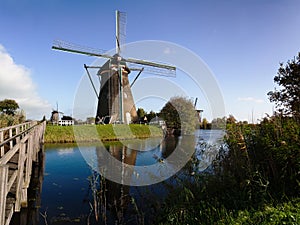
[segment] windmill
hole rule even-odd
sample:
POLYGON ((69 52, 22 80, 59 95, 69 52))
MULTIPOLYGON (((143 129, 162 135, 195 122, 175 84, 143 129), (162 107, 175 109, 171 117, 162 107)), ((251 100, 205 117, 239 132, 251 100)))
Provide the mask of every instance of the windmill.
POLYGON ((64 115, 63 114, 65 113, 59 111, 58 108, 58 102, 56 102, 56 110, 54 109, 52 109, 50 120, 53 124, 58 124, 58 122, 60 119, 59 113, 60 114, 64 115))
POLYGON ((98 100, 98 103, 96 117, 96 123, 102 122, 107 123, 124 123, 128 124, 132 122, 136 122, 138 119, 134 102, 131 90, 131 87, 143 71, 146 71, 160 75, 174 76, 176 72, 176 67, 169 65, 147 61, 145 60, 130 58, 123 58, 121 55, 123 44, 125 37, 126 14, 124 12, 116 11, 116 53, 113 55, 106 54, 101 51, 90 48, 87 48, 61 41, 56 41, 52 47, 52 49, 63 51, 91 56, 106 58, 108 59, 101 67, 95 66, 88 66, 84 64, 84 67, 88 75, 94 91, 98 100), (100 90, 98 92, 89 72, 89 69, 98 69, 97 75, 99 76, 100 84, 100 90), (129 82, 128 76, 131 71, 137 71, 138 73, 131 84, 129 82), (138 68, 129 68, 127 64, 138 66, 138 68))
POLYGON ((194 108, 197 114, 198 120, 200 124, 201 122, 201 118, 203 111, 202 109, 197 109, 197 105, 196 107, 198 99, 198 98, 197 96, 194 102, 194 108))

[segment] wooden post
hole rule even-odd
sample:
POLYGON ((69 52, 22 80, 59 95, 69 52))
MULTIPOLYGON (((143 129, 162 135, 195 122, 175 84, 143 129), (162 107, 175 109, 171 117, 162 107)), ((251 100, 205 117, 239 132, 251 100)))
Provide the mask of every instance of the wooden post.
POLYGON ((35 141, 34 152, 34 161, 37 161, 37 154, 39 150, 40 139, 39 134, 39 127, 37 127, 34 132, 35 132, 35 135, 34 135, 36 142, 35 141))
POLYGON ((7 165, 0 165, 0 224, 5 224, 5 216, 6 202, 7 190, 8 176, 8 172, 9 166, 7 165))
MULTIPOLYGON (((0 131, 0 142, 1 144, 4 140, 4 136, 3 131, 0 131)), ((0 149, 0 157, 2 157, 3 156, 5 152, 4 151, 4 146, 1 146, 0 149)))
POLYGON ((46 121, 43 122, 42 136, 42 142, 44 145, 45 139, 44 141, 45 136, 46 126, 46 121))
POLYGON ((15 211, 18 212, 19 212, 21 208, 21 204, 23 200, 22 193, 24 178, 24 161, 25 157, 26 143, 21 142, 20 147, 19 153, 18 168, 17 182, 16 193, 15 211))
POLYGON ((27 155, 26 160, 26 166, 25 171, 26 169, 25 176, 24 187, 28 188, 29 187, 31 175, 32 167, 33 153, 34 151, 32 147, 32 143, 34 140, 32 136, 31 135, 28 139, 27 145, 27 149, 26 154, 27 155))
MULTIPOLYGON (((20 128, 18 125, 15 130, 16 132, 16 134, 17 136, 20 132, 20 128)), ((20 141, 20 137, 17 137, 16 139, 16 143, 19 143, 20 141)))
MULTIPOLYGON (((9 138, 11 138, 13 136, 12 129, 11 127, 9 130, 9 138)), ((8 143, 10 143, 10 149, 14 148, 13 147, 13 141, 12 140, 8 143)))

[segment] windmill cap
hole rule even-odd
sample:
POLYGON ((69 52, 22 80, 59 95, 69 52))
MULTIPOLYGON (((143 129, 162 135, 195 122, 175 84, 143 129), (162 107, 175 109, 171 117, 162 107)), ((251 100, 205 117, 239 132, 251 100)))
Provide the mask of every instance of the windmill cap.
POLYGON ((123 68, 128 75, 131 72, 129 68, 127 66, 126 62, 120 55, 116 54, 109 60, 107 61, 106 62, 101 68, 98 72, 97 75, 102 75, 100 74, 108 73, 110 70, 110 66, 113 65, 118 65, 118 64, 123 67, 123 68))

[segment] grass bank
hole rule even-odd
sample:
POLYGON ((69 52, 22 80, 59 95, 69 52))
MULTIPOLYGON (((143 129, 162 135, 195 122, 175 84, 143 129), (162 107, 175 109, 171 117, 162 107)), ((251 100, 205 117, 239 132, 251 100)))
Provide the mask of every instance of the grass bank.
POLYGON ((59 126, 47 125, 45 133, 45 143, 67 143, 84 142, 107 141, 115 141, 129 139, 142 139, 152 137, 159 137, 163 135, 162 131, 159 127, 145 125, 135 124, 128 125, 89 125, 67 126, 59 126))

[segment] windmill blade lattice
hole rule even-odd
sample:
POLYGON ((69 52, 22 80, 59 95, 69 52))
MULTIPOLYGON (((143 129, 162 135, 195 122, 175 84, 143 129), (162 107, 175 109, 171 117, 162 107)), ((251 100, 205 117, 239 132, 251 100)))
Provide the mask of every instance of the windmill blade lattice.
POLYGON ((106 53, 107 51, 100 49, 98 49, 81 45, 61 40, 55 40, 53 43, 52 49, 57 50, 69 52, 73 53, 82 54, 90 56, 102 57, 111 59, 114 57, 107 54, 106 53))
POLYGON ((124 48, 126 40, 126 32, 127 14, 124 12, 116 11, 116 40, 117 38, 116 43, 117 54, 121 55, 121 52, 124 52, 125 49, 124 48))

